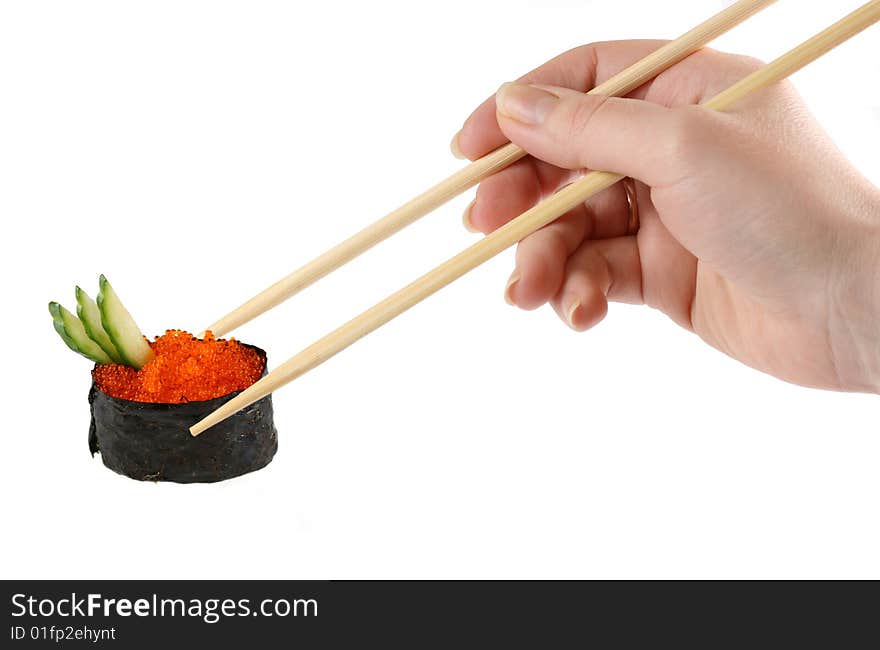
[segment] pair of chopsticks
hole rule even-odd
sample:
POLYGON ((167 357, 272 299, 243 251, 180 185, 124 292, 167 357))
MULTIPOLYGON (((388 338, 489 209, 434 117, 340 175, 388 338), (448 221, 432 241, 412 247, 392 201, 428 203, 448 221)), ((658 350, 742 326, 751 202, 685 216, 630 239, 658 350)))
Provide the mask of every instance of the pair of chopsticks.
MULTIPOLYGON (((219 338, 281 303, 315 282, 487 178, 524 157, 527 153, 515 144, 509 143, 470 164, 282 279, 206 328, 219 338)), ((772 0, 741 0, 730 7, 591 90, 588 94, 604 96, 624 96, 776 1, 772 0)))
MULTIPOLYGON (((194 437, 314 368, 366 335, 537 230, 557 219, 579 204, 623 179, 621 174, 597 171, 586 175, 488 235, 481 240, 306 348, 189 429, 194 437)), ((263 313, 445 202, 524 156, 525 152, 514 144, 508 144, 473 163, 275 284, 215 323, 210 329, 219 336, 263 313)), ((786 78, 880 20, 880 0, 872 0, 830 27, 701 105, 706 109, 722 111, 749 95, 786 78)), ((594 89, 590 93, 610 96, 627 94, 776 0, 742 0, 594 89)))

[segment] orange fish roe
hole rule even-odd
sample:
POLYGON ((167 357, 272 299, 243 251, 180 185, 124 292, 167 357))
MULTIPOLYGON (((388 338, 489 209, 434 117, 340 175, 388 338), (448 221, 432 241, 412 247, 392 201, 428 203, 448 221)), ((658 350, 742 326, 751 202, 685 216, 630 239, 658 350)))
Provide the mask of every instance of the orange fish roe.
POLYGON ((169 330, 150 344, 156 356, 139 370, 119 364, 99 364, 93 371, 93 378, 99 389, 110 396, 133 401, 157 403, 180 403, 208 400, 247 388, 261 377, 265 364, 264 358, 256 351, 233 339, 215 339, 211 332, 207 332, 203 340, 181 330, 169 330))

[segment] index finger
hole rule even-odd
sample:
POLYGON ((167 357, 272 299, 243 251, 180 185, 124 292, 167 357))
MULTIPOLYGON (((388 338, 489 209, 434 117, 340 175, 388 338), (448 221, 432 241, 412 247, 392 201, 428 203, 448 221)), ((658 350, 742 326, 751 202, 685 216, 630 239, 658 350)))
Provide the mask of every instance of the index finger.
MULTIPOLYGON (((577 47, 558 56, 520 78, 520 82, 554 85, 585 92, 600 84, 667 43, 661 40, 633 40, 601 42, 577 47)), ((495 98, 494 94, 486 100, 468 117, 456 138, 458 147, 463 155, 472 160, 476 159, 505 144, 507 140, 499 128, 495 116, 495 98)))

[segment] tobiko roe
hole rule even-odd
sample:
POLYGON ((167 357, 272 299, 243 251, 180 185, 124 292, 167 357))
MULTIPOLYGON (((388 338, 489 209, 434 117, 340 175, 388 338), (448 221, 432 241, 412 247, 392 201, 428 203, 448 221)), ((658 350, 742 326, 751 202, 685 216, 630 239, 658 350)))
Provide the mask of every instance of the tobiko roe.
POLYGON ((119 364, 99 364, 94 368, 93 377, 98 388, 112 397, 140 402, 175 404, 211 400, 248 387, 259 379, 265 366, 265 360, 252 348, 244 345, 234 339, 216 339, 209 331, 202 340, 182 330, 169 330, 150 344, 156 356, 139 370, 119 364))

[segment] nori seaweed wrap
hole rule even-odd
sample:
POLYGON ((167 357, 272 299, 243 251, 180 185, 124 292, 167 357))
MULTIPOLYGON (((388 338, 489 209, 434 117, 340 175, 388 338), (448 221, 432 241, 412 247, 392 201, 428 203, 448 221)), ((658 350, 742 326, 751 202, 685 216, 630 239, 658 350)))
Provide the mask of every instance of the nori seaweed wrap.
MULTIPOLYGON (((89 396, 91 415, 89 446, 92 455, 100 451, 104 466, 136 480, 188 483, 221 481, 260 469, 271 461, 277 449, 277 433, 274 425, 271 394, 196 437, 190 434, 189 427, 242 391, 237 391, 214 399, 181 403, 157 403, 133 401, 109 396, 93 381, 89 396)), ((265 375, 266 352, 253 346, 248 346, 262 357, 265 375)))

